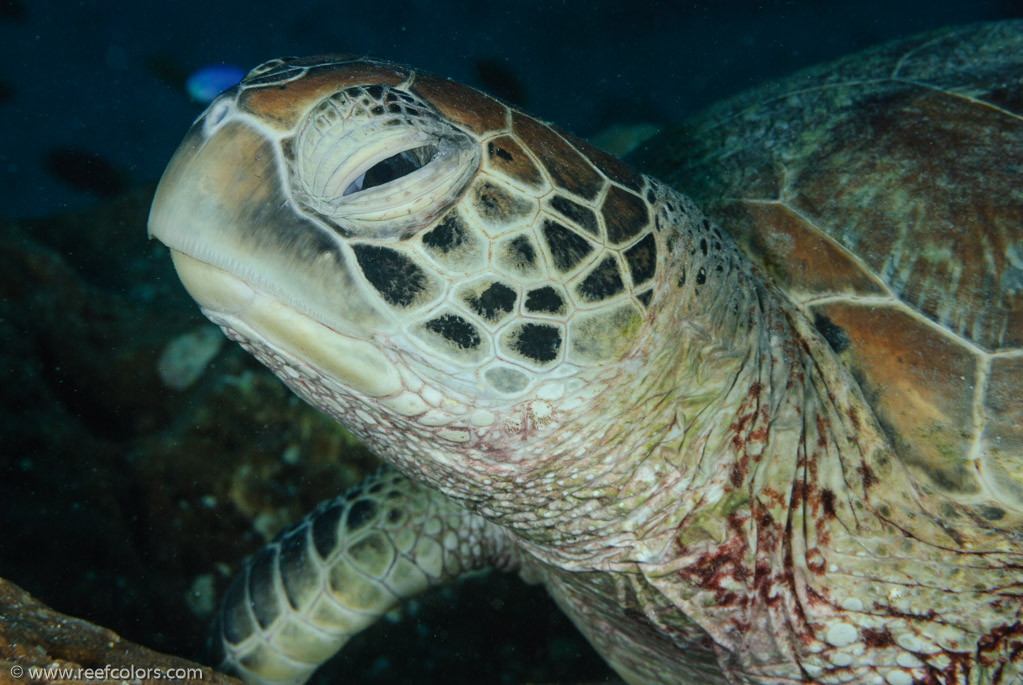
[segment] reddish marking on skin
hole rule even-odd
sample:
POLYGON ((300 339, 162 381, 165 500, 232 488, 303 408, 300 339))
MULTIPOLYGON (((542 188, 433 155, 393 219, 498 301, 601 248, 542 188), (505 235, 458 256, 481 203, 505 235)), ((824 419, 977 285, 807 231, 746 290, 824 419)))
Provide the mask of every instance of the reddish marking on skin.
POLYGON ((829 489, 825 488, 821 494, 821 502, 825 516, 830 519, 835 519, 837 515, 835 507, 835 493, 829 489))
POLYGON ((805 556, 807 568, 816 575, 824 575, 826 568, 826 560, 819 548, 815 547, 814 548, 808 549, 805 556))
POLYGON ((815 521, 815 531, 820 545, 827 546, 830 544, 830 536, 826 520, 822 517, 817 517, 815 521))
POLYGON ((759 491, 759 497, 775 507, 785 507, 785 499, 783 494, 767 486, 759 491))
POLYGON ((855 431, 859 431, 861 427, 860 416, 854 408, 850 407, 847 411, 847 415, 855 431))
POLYGON ((809 605, 821 607, 832 607, 833 605, 828 596, 827 589, 823 588, 816 589, 811 586, 807 586, 806 589, 807 602, 809 605))
POLYGON ((746 468, 741 462, 734 464, 731 470, 729 478, 730 483, 735 489, 739 489, 745 480, 746 474, 746 468))
POLYGON ((795 511, 796 509, 801 507, 806 499, 806 492, 807 484, 802 481, 797 481, 793 487, 789 507, 791 511, 795 511))
POLYGON ((987 634, 981 637, 977 644, 977 660, 982 664, 989 667, 1001 662, 997 654, 992 658, 984 653, 992 653, 1009 651, 1013 662, 1019 658, 1020 642, 1010 639, 1023 635, 1023 625, 1018 621, 1014 623, 996 627, 987 634))
POLYGON ((724 543, 715 547, 700 555, 694 564, 678 571, 679 577, 701 588, 714 592, 715 605, 719 607, 731 606, 745 609, 749 598, 721 585, 728 578, 743 585, 748 577, 748 569, 744 568, 745 558, 748 548, 744 528, 750 517, 733 511, 725 520, 730 533, 724 543))
POLYGON ((859 469, 863 484, 865 490, 878 483, 879 481, 871 469, 867 464, 862 464, 859 469))
POLYGON ((816 417, 817 431, 818 429, 817 443, 818 447, 824 448, 827 443, 826 437, 829 433, 830 429, 830 421, 824 416, 819 415, 816 417))
POLYGON ((864 628, 859 632, 864 642, 868 647, 878 649, 889 647, 895 645, 895 641, 889 629, 887 626, 878 629, 870 628, 864 628))

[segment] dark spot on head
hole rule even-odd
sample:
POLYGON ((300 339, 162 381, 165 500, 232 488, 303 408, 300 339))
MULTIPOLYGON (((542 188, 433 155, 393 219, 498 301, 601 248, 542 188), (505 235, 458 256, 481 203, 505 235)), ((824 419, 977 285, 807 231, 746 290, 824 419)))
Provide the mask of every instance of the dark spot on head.
POLYGON ((357 499, 350 507, 347 512, 345 520, 345 532, 350 533, 361 527, 370 521, 376 515, 377 507, 376 503, 370 499, 357 499))
POLYGON ((389 304, 406 307, 412 304, 421 293, 426 290, 428 283, 425 273, 410 258, 390 248, 369 245, 355 244, 353 248, 361 268, 367 279, 389 304))
POLYGON ((341 504, 330 507, 321 513, 316 514, 313 520, 312 533, 314 545, 320 557, 326 560, 331 555, 337 544, 338 537, 337 529, 343 509, 341 504))
POLYGON ((841 353, 849 348, 850 342, 847 334, 841 327, 835 324, 826 316, 816 312, 814 319, 814 326, 829 344, 836 353, 841 353))
POLYGON ((599 237, 599 228, 596 216, 592 210, 582 205, 560 195, 554 195, 548 202, 549 206, 557 212, 575 224, 595 237, 599 237))
POLYGON ((446 254, 468 242, 468 230, 453 211, 445 217, 441 223, 427 233, 423 234, 422 241, 425 247, 431 250, 446 254))
POLYGON ((708 252, 708 246, 706 238, 701 238, 699 243, 699 247, 703 255, 706 256, 708 252))
POLYGON ((701 285, 705 284, 706 280, 706 274, 705 270, 702 266, 698 271, 696 279, 696 284, 701 285))
POLYGON ((526 311, 552 314, 559 314, 564 312, 565 304, 563 299, 553 287, 547 286, 530 291, 527 294, 525 304, 526 311))
POLYGON ((472 349, 480 346, 481 340, 479 333, 473 325, 461 317, 453 314, 444 314, 426 322, 426 328, 431 331, 440 335, 454 344, 461 349, 472 349))
POLYGON ((618 269, 617 262, 613 256, 608 255, 586 277, 577 287, 577 291, 586 301, 595 302, 609 298, 623 291, 624 285, 618 269))
POLYGON ((556 268, 560 271, 567 271, 573 268, 594 249, 588 240, 579 234, 558 223, 545 219, 543 226, 543 233, 556 268))
POLYGON ((652 234, 648 233, 645 237, 632 247, 627 250, 625 254, 634 286, 638 286, 652 278, 655 274, 657 257, 656 248, 656 242, 652 234))
POLYGON ((501 283, 493 283, 477 297, 471 296, 467 298, 467 302, 472 309, 483 318, 492 322, 496 321, 513 310, 517 297, 516 292, 511 288, 501 283))
POLYGON ((652 290, 648 290, 642 293, 641 293, 636 296, 638 300, 642 303, 644 307, 649 307, 650 302, 652 297, 652 290))
POLYGON ((488 143, 488 153, 492 156, 496 156, 507 162, 513 161, 513 157, 512 154, 502 147, 495 146, 495 145, 492 141, 488 143))
POLYGON ((561 335, 558 328, 550 325, 527 323, 520 327, 510 344, 513 349, 523 356, 541 363, 549 362, 556 359, 561 345, 561 335))
POLYGON ((522 147, 512 136, 504 135, 487 142, 486 148, 490 165, 515 181, 534 188, 541 188, 544 184, 543 177, 536 165, 522 147))
POLYGON ((383 86, 378 84, 376 85, 372 85, 365 88, 365 91, 369 96, 375 100, 381 100, 383 93, 383 86))
POLYGON ((646 196, 647 202, 652 205, 655 203, 656 199, 655 193, 654 193, 653 189, 648 189, 646 196))
POLYGON ((385 111, 385 107, 381 105, 377 105, 370 109, 371 114, 376 115, 382 115, 385 111))
POLYGON ((677 281, 677 286, 681 288, 686 284, 686 271, 684 267, 681 267, 679 275, 677 281))

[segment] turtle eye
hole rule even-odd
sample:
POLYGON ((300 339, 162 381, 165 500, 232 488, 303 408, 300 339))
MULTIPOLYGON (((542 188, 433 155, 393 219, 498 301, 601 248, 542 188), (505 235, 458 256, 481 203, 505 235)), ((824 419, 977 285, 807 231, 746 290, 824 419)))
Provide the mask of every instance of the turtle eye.
POLYGON ((344 196, 381 186, 408 175, 420 169, 430 163, 437 154, 438 148, 433 145, 426 145, 414 149, 401 152, 376 164, 355 179, 344 192, 344 196))
POLYGON ((425 228, 462 196, 479 167, 481 154, 479 142, 453 125, 427 102, 413 94, 387 85, 353 87, 336 93, 319 102, 300 123, 294 137, 284 141, 294 199, 299 207, 335 228, 341 235, 380 239, 405 236, 425 228))

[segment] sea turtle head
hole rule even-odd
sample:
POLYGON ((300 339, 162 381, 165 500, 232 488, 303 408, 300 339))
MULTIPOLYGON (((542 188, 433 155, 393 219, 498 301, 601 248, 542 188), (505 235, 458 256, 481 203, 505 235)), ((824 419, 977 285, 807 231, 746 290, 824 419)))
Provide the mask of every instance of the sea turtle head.
POLYGON ((526 458, 519 446, 557 426, 623 376, 652 318, 667 252, 656 212, 658 189, 616 159, 470 88, 383 62, 327 56, 273 61, 253 70, 237 87, 221 95, 195 123, 163 176, 150 214, 149 232, 169 247, 182 282, 208 315, 309 401, 328 412, 377 449, 405 454, 423 450, 508 465, 526 458))

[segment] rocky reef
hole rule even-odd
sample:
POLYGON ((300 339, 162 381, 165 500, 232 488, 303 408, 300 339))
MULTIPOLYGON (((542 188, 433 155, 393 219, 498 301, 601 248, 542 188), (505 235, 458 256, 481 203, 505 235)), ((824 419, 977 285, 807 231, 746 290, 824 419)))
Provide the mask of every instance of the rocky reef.
MULTIPOLYGON (((5 523, 0 540, 0 574, 64 614, 107 627, 129 641, 203 663, 205 630, 219 597, 244 558, 322 499, 346 490, 375 468, 378 462, 339 427, 298 400, 273 377, 205 321, 179 283, 163 245, 147 240, 145 226, 152 189, 147 187, 90 209, 41 219, 0 222, 0 407, 0 513, 5 523)), ((316 679, 344 678, 362 683, 457 682, 471 683, 592 682, 615 677, 541 590, 523 585, 516 577, 488 572, 427 595, 353 640, 316 679)), ((31 639, 0 608, 0 644, 31 639)), ((36 612, 36 635, 59 614, 36 612)), ((25 658, 7 651, 4 660, 25 658)))

